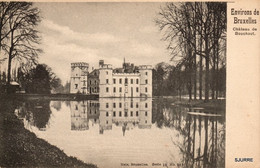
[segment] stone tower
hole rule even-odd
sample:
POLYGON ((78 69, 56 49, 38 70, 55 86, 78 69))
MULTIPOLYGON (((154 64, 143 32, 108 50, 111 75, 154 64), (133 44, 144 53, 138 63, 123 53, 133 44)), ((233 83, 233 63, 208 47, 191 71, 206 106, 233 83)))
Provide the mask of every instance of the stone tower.
POLYGON ((102 97, 111 97, 112 95, 113 83, 113 79, 112 75, 113 71, 112 69, 112 65, 108 64, 102 64, 101 66, 100 64, 99 71, 99 88, 100 88, 99 92, 99 96, 102 97))
POLYGON ((86 94, 88 93, 87 88, 87 84, 88 72, 89 64, 84 62, 77 62, 75 63, 71 63, 71 72, 70 89, 70 93, 79 93, 86 94))
POLYGON ((144 95, 146 95, 148 97, 152 97, 152 66, 150 65, 142 65, 137 68, 139 68, 140 78, 140 90, 141 96, 144 95))

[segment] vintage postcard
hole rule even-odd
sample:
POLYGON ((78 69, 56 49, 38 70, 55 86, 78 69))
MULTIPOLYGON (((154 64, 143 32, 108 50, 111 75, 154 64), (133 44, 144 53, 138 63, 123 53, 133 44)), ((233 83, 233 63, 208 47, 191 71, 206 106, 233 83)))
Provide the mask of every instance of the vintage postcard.
POLYGON ((76 2, 62 1, 0 1, 0 139, 0 167, 83 167, 116 168, 223 168, 245 167, 250 168, 260 167, 260 48, 260 3, 256 1, 236 1, 229 1, 108 1, 99 2, 91 1, 80 1, 76 2))

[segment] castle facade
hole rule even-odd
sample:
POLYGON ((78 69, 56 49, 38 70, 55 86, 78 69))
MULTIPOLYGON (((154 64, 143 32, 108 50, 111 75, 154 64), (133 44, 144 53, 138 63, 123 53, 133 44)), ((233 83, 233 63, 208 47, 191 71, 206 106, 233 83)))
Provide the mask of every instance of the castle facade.
POLYGON ((98 94, 100 98, 101 97, 152 97, 152 66, 148 65, 134 66, 134 64, 126 63, 124 61, 122 68, 113 69, 111 64, 104 64, 104 60, 99 60, 99 69, 95 69, 89 73, 88 70, 88 63, 71 63, 71 89, 70 93, 94 94, 98 94))

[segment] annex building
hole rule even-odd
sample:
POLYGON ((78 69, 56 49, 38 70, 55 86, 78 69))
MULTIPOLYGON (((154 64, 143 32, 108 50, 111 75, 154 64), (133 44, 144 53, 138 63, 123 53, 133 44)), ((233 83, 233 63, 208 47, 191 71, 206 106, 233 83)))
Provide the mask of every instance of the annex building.
POLYGON ((105 64, 103 60, 99 60, 99 68, 93 70, 89 73, 89 64, 83 62, 75 63, 71 63, 71 80, 70 93, 93 94, 97 94, 101 97, 152 97, 152 66, 148 65, 134 66, 134 64, 126 63, 124 62, 121 68, 117 68, 113 69, 111 64, 105 64))

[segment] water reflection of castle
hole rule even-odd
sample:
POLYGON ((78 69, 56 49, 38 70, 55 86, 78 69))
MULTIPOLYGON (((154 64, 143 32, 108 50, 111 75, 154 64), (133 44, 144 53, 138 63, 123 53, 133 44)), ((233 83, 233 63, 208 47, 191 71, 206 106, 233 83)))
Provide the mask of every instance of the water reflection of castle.
POLYGON ((71 116, 71 130, 88 130, 90 123, 95 124, 99 124, 99 133, 103 134, 105 130, 111 130, 113 126, 122 127, 122 131, 124 136, 126 130, 129 130, 137 127, 141 129, 146 128, 151 128, 152 122, 152 99, 147 99, 143 100, 138 98, 130 99, 122 99, 114 98, 116 99, 104 98, 100 98, 99 101, 95 100, 81 101, 78 102, 74 101, 70 102, 71 116))

